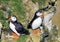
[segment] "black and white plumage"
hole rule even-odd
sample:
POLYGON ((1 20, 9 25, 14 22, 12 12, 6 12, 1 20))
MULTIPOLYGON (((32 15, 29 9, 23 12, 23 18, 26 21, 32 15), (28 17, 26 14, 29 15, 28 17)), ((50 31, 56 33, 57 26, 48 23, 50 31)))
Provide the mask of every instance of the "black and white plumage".
POLYGON ((11 30, 17 34, 19 36, 21 35, 19 34, 24 34, 29 35, 30 34, 28 30, 26 30, 20 22, 18 22, 15 16, 12 16, 10 20, 10 24, 9 25, 11 30))
POLYGON ((39 28, 42 23, 42 18, 43 12, 44 11, 40 10, 36 12, 33 18, 30 23, 29 23, 27 28, 31 28, 34 29, 39 28))

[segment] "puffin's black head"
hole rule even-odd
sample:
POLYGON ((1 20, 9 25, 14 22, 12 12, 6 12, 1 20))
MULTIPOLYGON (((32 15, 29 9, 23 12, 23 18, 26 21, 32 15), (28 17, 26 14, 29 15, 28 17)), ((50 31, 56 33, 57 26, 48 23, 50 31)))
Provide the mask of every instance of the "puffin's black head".
POLYGON ((39 10, 34 14, 38 17, 43 17, 43 10, 39 10))

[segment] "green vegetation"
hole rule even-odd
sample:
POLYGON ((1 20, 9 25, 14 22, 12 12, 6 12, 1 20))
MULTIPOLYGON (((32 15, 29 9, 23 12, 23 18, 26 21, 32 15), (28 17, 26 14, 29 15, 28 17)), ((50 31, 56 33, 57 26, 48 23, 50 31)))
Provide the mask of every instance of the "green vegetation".
MULTIPOLYGON (((10 7, 10 11, 11 11, 10 15, 16 15, 18 19, 18 20, 23 21, 25 17, 24 7, 22 6, 24 6, 22 2, 22 0, 0 0, 0 3, 4 4, 10 7)), ((1 22, 6 26, 8 26, 6 23, 6 18, 5 20, 6 14, 4 11, 0 10, 0 22, 1 22)), ((7 28, 8 27, 6 27, 6 28, 7 28)))
POLYGON ((18 42, 25 42, 29 36, 28 35, 24 35, 20 37, 17 41, 18 42))
POLYGON ((6 21, 5 14, 1 9, 0 11, 0 21, 7 29, 8 27, 8 23, 6 21))

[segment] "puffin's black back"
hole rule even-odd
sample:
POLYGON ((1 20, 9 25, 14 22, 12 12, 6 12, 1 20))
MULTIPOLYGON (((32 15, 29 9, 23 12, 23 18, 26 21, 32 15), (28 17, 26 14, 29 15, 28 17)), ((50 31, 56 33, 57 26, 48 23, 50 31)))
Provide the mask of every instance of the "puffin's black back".
POLYGON ((29 35, 30 34, 28 30, 26 30, 20 22, 14 21, 16 22, 12 22, 15 26, 16 31, 21 34, 24 34, 29 35))

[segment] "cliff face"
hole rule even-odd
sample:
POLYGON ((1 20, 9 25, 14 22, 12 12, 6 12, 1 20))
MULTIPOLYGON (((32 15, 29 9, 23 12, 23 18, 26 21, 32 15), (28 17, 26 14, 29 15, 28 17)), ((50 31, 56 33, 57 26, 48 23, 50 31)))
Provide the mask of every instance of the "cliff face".
POLYGON ((55 16, 53 18, 53 23, 57 25, 58 27, 58 38, 59 42, 60 42, 60 38, 59 40, 60 36, 60 21, 59 23, 60 19, 59 20, 60 16, 60 10, 59 12, 60 4, 60 0, 58 0, 57 3, 57 7, 56 8, 57 10, 55 16))
MULTIPOLYGON (((26 28, 27 26, 27 25, 31 20, 33 17, 35 12, 40 8, 45 7, 45 5, 41 5, 37 2, 35 3, 31 1, 33 0, 0 0, 1 3, 6 4, 10 9, 11 14, 10 12, 11 15, 16 15, 18 19, 18 21, 22 23, 26 28)), ((41 38, 42 40, 42 35, 37 35, 37 36, 32 34, 32 35, 26 37, 26 36, 21 37, 21 39, 19 38, 17 42, 21 42, 19 41, 23 42, 25 40, 27 42, 40 42, 41 38), (31 38, 30 39, 30 37, 31 37, 31 38), (23 39, 24 39, 24 40, 23 41, 23 39)), ((58 4, 56 8, 57 8, 57 12, 53 18, 53 23, 57 25, 59 29, 60 30, 60 19, 59 20, 60 16, 60 13, 59 15, 60 11, 59 12, 60 4, 59 6, 60 2, 59 0, 57 3, 58 4)), ((8 35, 4 34, 4 31, 2 34, 2 42, 16 42, 16 41, 11 35, 7 34, 8 35), (6 38, 6 36, 7 36, 7 37, 6 38)), ((1 22, 2 20, 4 25, 7 26, 9 25, 3 21, 5 21, 6 21, 5 18, 5 14, 6 14, 4 11, 0 10, 0 15, 1 13, 0 18, 3 17, 3 19, 0 19, 1 22), (2 15, 3 13, 4 15, 2 15)), ((58 42, 57 38, 56 37, 53 32, 55 31, 52 31, 51 33, 53 37, 48 39, 47 42, 58 42), (56 38, 56 39, 55 40, 55 38, 56 38)), ((46 3, 45 2, 46 6, 48 5, 46 4, 50 1, 48 0, 45 1, 46 3)), ((60 35, 60 31, 59 30, 59 34, 58 37, 60 38, 60 36, 59 36, 60 35)), ((32 30, 29 31, 32 33, 32 30)), ((47 13, 46 11, 45 15, 47 13)), ((5 27, 5 28, 6 28, 7 27, 5 27)), ((59 42, 60 42, 60 41, 59 40, 59 42)))

